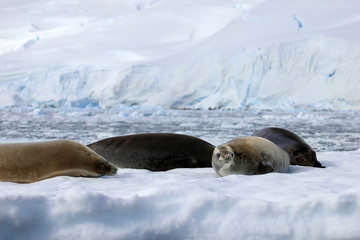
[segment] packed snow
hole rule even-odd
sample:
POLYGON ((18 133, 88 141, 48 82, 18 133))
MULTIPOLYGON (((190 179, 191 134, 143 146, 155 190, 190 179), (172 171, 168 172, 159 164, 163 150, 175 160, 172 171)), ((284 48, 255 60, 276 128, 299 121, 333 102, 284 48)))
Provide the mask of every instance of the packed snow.
POLYGON ((360 212, 359 164, 360 160, 360 151, 354 152, 329 152, 319 154, 319 160, 326 165, 327 169, 291 166, 288 173, 274 173, 254 176, 236 175, 219 178, 211 168, 199 169, 178 169, 165 172, 151 172, 144 170, 120 169, 115 177, 103 177, 98 179, 58 177, 31 184, 0 183, 1 194, 0 203, 0 234, 3 239, 360 239, 360 224, 358 220, 360 212))
POLYGON ((166 132, 192 135, 217 145, 237 137, 246 136, 263 127, 282 127, 297 133, 317 151, 318 159, 327 168, 323 169, 295 166, 291 166, 287 173, 273 173, 255 176, 234 175, 220 178, 211 168, 195 169, 177 169, 165 172, 150 172, 146 170, 120 169, 116 176, 96 178, 57 177, 30 184, 0 182, 0 239, 218 239, 360 239, 360 186, 360 132, 359 128, 360 92, 359 78, 360 74, 360 2, 355 0, 290 0, 130 0, 112 1, 81 0, 75 1, 15 0, 0 2, 0 133, 0 142, 19 142, 70 139, 86 144, 105 138, 121 135, 152 132, 166 132))
POLYGON ((355 0, 336 0, 326 1, 298 0, 294 1, 274 0, 213 0, 187 1, 179 0, 95 1, 61 1, 32 0, 28 1, 2 1, 0 7, 0 58, 0 106, 27 106, 84 107, 88 106, 115 107, 122 105, 160 106, 170 108, 281 109, 359 109, 360 43, 360 17, 359 12, 360 2, 355 0))

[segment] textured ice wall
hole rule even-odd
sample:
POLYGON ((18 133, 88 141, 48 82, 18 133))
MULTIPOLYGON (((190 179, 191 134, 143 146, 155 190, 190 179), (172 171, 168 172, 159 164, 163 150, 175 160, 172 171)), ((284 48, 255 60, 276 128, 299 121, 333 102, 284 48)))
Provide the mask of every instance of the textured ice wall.
MULTIPOLYGON (((40 1, 36 2, 46 10, 37 11, 27 5, 22 6, 25 13, 17 15, 12 25, 8 23, 2 27, 0 61, 0 106, 15 106, 92 107, 118 107, 123 104, 128 105, 162 106, 167 108, 294 109, 359 109, 360 70, 360 37, 357 30, 360 25, 360 19, 356 10, 360 4, 353 0, 346 6, 341 1, 332 0, 330 5, 323 1, 304 1, 284 2, 280 0, 258 1, 214 1, 209 4, 177 1, 142 1, 137 4, 130 2, 83 6, 79 3, 57 6, 40 1), (14 33, 23 34, 19 41, 14 33)), ((2 18, 11 12, 20 13, 9 3, 2 11, 2 18)))
POLYGON ((174 108, 229 108, 233 109, 242 108, 289 109, 293 108, 318 109, 359 109, 360 104, 360 84, 359 80, 360 72, 360 43, 336 39, 319 37, 287 43, 275 44, 259 48, 246 49, 225 60, 219 59, 216 55, 194 56, 189 63, 181 61, 170 64, 156 63, 135 65, 118 70, 112 69, 97 69, 93 67, 63 67, 47 69, 27 69, 3 76, 0 86, 2 105, 42 105, 82 107, 90 106, 117 107, 122 104, 131 105, 153 105, 174 108))

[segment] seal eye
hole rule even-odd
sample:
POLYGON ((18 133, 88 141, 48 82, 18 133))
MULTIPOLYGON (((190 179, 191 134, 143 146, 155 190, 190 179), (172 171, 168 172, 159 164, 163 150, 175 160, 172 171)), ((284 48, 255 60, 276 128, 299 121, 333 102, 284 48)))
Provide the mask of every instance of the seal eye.
POLYGON ((216 152, 216 157, 219 159, 221 155, 219 152, 217 154, 216 152))

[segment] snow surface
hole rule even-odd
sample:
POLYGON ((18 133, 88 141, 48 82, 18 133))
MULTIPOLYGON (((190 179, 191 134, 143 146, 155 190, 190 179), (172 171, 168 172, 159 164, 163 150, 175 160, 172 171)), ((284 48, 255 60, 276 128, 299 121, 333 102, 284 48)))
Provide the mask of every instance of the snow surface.
POLYGON ((51 105, 57 107, 118 107, 122 105, 162 106, 166 108, 285 109, 359 109, 360 42, 360 2, 355 0, 321 0, 317 1, 307 0, 286 1, 282 0, 205 0, 191 1, 175 0, 97 1, 93 0, 63 1, 30 0, 26 1, 1 1, 0 9, 0 106, 44 106, 51 105))
POLYGON ((291 166, 288 173, 274 173, 254 176, 236 175, 219 178, 211 168, 197 169, 178 169, 165 172, 150 172, 146 170, 120 169, 115 177, 88 178, 58 177, 31 184, 1 183, 0 212, 0 239, 360 239, 360 198, 359 175, 360 150, 354 152, 328 152, 319 154, 319 160, 326 165, 327 169, 291 166))

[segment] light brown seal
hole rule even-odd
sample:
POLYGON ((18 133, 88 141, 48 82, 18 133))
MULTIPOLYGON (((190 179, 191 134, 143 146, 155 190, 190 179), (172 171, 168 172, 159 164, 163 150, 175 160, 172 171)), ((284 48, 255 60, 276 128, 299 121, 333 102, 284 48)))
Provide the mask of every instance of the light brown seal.
POLYGON ((104 139, 88 145, 93 150, 120 168, 124 168, 147 169, 151 171, 164 171, 176 168, 192 168, 211 167, 211 157, 215 146, 201 139, 191 136, 179 134, 163 133, 149 133, 145 134, 138 134, 115 137, 104 139))
POLYGON ((317 160, 316 153, 303 139, 294 133, 288 130, 280 128, 271 128, 265 128, 257 131, 251 136, 256 136, 265 138, 271 141, 284 150, 289 154, 290 158, 290 164, 293 165, 307 166, 323 168, 325 167, 317 160))
POLYGON ((53 141, 38 142, 24 143, 0 144, 0 181, 7 181, 21 183, 29 183, 61 175, 81 177, 97 177, 105 175, 115 175, 117 172, 117 168, 102 157, 87 147, 77 142, 68 140, 57 140, 53 141))
POLYGON ((268 140, 260 137, 241 137, 220 145, 214 149, 212 157, 212 165, 217 174, 221 176, 226 176, 232 174, 243 174, 247 175, 262 174, 272 172, 285 172, 288 170, 290 161, 289 156, 285 151, 268 140))

